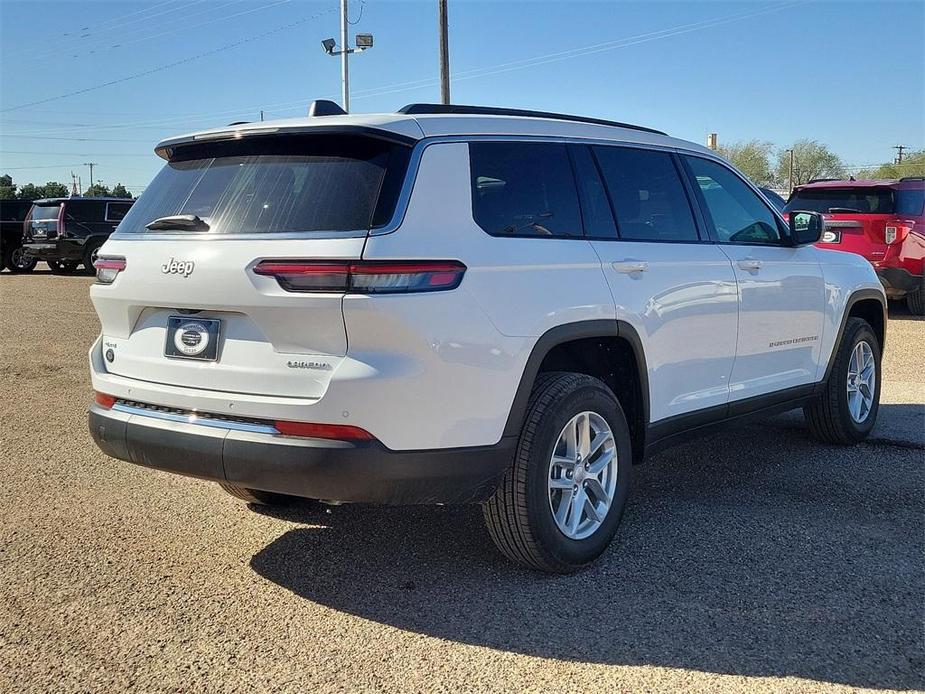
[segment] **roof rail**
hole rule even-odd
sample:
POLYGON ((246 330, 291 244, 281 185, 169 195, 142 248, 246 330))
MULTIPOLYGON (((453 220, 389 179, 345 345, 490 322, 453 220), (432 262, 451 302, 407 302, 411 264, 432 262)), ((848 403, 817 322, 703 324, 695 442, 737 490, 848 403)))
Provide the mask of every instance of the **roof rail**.
POLYGON ((925 176, 906 176, 908 177, 904 177, 900 178, 900 182, 915 181, 925 181, 925 176))
POLYGON ((815 178, 808 181, 807 184, 811 184, 821 182, 829 182, 847 180, 840 178, 815 178))
POLYGON ((481 115, 513 116, 550 119, 595 124, 637 130, 662 135, 668 135, 664 132, 651 128, 619 122, 594 118, 548 112, 520 109, 444 104, 413 103, 405 106, 398 110, 398 113, 409 115, 430 114, 481 115))

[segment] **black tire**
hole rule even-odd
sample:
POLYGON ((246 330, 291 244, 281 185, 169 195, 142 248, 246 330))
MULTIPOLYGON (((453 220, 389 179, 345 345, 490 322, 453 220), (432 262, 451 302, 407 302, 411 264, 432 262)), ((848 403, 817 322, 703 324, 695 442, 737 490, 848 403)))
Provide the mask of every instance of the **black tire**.
POLYGON ((21 245, 9 246, 4 250, 2 264, 12 273, 19 274, 32 272, 37 265, 37 261, 34 257, 26 262, 23 246, 21 245))
POLYGON ((89 275, 95 275, 95 267, 92 265, 99 249, 103 244, 103 240, 92 240, 88 241, 84 249, 83 262, 85 273, 89 275))
POLYGON ((849 445, 857 443, 867 437, 875 425, 878 412, 882 377, 880 344, 871 326, 864 319, 853 317, 847 321, 841 342, 838 346, 832 370, 820 396, 804 408, 804 415, 814 435, 823 442, 840 445, 849 445), (876 378, 872 404, 863 421, 857 423, 850 413, 847 392, 849 361, 855 348, 861 341, 866 341, 871 349, 874 361, 876 378))
POLYGON ((306 501, 299 497, 259 490, 247 488, 227 483, 219 482, 218 484, 224 491, 233 496, 248 503, 276 506, 286 506, 295 504, 306 501))
POLYGON ((493 496, 483 504, 483 513, 489 533, 497 547, 510 559, 529 568, 550 573, 570 573, 590 564, 608 547, 620 523, 630 484, 632 459, 629 429, 622 408, 611 390, 598 379, 582 374, 556 372, 541 375, 533 389, 513 462, 493 496), (591 411, 604 418, 614 435, 617 458, 617 485, 610 508, 600 527, 589 537, 579 540, 569 538, 558 528, 551 509, 548 487, 550 460, 560 433, 572 417, 584 411, 591 411))
POLYGON ((909 311, 914 315, 925 316, 925 277, 923 277, 918 288, 913 291, 908 292, 906 296, 906 303, 909 311))
POLYGON ((78 262, 70 261, 50 260, 46 262, 53 274, 62 275, 66 275, 73 274, 76 270, 78 266, 78 262))

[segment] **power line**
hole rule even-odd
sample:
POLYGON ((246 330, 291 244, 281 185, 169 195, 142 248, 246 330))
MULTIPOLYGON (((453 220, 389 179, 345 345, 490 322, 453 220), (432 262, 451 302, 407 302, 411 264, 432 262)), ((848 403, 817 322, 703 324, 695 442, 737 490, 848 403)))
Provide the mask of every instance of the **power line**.
POLYGON ((94 91, 149 75, 216 54, 253 42, 306 23, 331 12, 329 9, 273 29, 191 56, 175 61, 157 66, 144 71, 81 89, 11 107, 0 109, 0 112, 9 112, 94 91))

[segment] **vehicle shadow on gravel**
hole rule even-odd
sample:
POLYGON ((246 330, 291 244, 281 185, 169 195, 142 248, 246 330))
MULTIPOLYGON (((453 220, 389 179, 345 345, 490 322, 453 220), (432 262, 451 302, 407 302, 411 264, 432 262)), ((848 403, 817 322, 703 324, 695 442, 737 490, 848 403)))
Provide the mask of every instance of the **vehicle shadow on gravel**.
POLYGON ((925 664, 921 635, 925 536, 922 491, 925 474, 921 450, 864 445, 849 449, 819 446, 804 432, 752 424, 668 451, 634 470, 633 492, 616 542, 594 567, 573 576, 546 576, 522 570, 499 556, 483 527, 479 508, 382 508, 346 505, 328 511, 308 508, 264 513, 313 526, 289 531, 254 556, 250 564, 257 573, 308 600, 387 625, 448 640, 530 655, 593 663, 661 666, 750 676, 793 676, 860 687, 911 689, 923 687, 925 664))

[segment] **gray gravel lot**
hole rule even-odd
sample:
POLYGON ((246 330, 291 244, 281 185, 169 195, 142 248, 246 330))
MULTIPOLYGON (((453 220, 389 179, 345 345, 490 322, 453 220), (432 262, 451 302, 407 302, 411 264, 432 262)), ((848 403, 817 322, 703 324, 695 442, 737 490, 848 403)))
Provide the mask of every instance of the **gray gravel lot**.
POLYGON ((816 444, 794 416, 744 426, 673 449, 634 470, 633 491, 618 539, 596 566, 574 577, 549 577, 526 572, 503 561, 491 545, 477 508, 299 508, 280 513, 247 508, 212 485, 109 460, 92 446, 84 415, 90 394, 85 352, 99 328, 87 295, 90 278, 3 274, 0 279, 3 390, 0 400, 0 691, 370 691, 630 691, 653 690, 725 691, 912 690, 925 688, 925 457, 923 361, 925 323, 900 314, 890 321, 881 419, 902 424, 878 426, 875 442, 845 449, 816 444))

